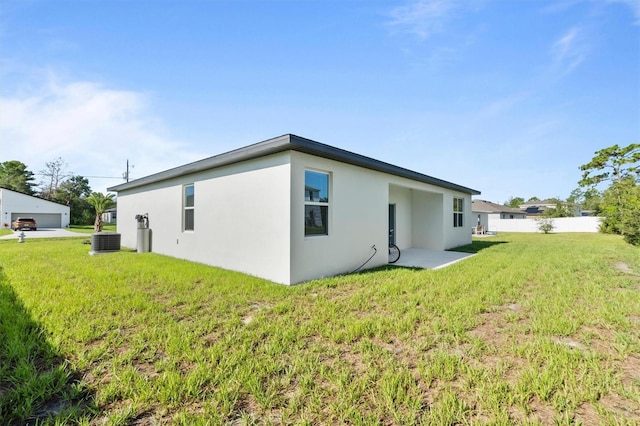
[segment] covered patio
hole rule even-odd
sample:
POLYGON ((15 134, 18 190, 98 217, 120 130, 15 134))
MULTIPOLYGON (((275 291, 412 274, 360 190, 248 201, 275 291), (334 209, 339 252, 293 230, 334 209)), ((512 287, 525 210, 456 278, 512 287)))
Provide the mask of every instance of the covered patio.
POLYGON ((468 253, 428 249, 414 248, 410 248, 401 251, 401 257, 393 266, 410 267, 428 269, 439 269, 470 257, 475 256, 475 253, 468 253))

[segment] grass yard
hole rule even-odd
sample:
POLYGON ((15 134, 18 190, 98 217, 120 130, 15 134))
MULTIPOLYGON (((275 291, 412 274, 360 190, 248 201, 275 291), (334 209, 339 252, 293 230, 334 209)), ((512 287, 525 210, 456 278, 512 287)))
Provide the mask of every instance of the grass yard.
MULTIPOLYGON (((94 225, 71 225, 68 230, 75 232, 81 233, 94 234, 94 225)), ((104 223, 103 226, 103 232, 116 232, 116 224, 104 223)))
POLYGON ((465 249, 478 255, 438 271, 387 268, 287 287, 239 274, 158 255, 123 252, 89 257, 87 245, 76 239, 13 241, 0 242, 0 424, 20 424, 44 421, 54 424, 345 424, 583 424, 640 425, 640 250, 625 244, 619 236, 592 234, 506 234, 477 240, 465 249))

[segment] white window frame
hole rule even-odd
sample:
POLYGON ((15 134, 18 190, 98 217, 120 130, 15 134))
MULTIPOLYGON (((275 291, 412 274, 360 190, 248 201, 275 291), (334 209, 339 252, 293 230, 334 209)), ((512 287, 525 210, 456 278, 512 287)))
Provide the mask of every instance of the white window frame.
POLYGON ((183 210, 182 219, 183 217, 182 224, 182 232, 193 232, 195 229, 195 184, 189 184, 183 185, 182 192, 182 204, 183 210), (186 217, 187 215, 187 211, 193 211, 193 220, 192 229, 187 229, 187 221, 186 217), (193 205, 187 205, 187 188, 192 188, 193 194, 193 205))
POLYGON ((453 227, 455 228, 464 227, 464 198, 458 197, 453 197, 453 227))
POLYGON ((330 232, 330 211, 331 189, 331 174, 330 172, 306 168, 305 171, 304 185, 305 189, 304 198, 304 237, 319 237, 328 236, 330 232), (326 175, 327 179, 327 201, 313 201, 308 199, 307 194, 307 189, 306 174, 307 172, 318 173, 316 174, 326 175), (306 215, 307 210, 307 206, 315 206, 326 207, 327 211, 326 216, 326 233, 314 234, 316 233, 307 233, 307 219, 306 215))

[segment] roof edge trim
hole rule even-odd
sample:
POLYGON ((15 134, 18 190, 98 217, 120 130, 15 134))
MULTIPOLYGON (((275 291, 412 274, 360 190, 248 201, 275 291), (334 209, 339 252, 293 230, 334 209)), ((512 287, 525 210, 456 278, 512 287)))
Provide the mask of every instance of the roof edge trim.
POLYGON ((398 176, 473 195, 480 195, 479 191, 397 166, 378 160, 328 145, 291 134, 287 134, 191 163, 108 188, 107 190, 116 192, 199 172, 290 150, 296 151, 398 176))

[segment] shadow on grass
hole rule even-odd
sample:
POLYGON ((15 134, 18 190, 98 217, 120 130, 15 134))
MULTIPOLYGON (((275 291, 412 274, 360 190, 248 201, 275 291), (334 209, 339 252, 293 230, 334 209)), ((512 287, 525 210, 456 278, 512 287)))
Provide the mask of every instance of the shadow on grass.
POLYGON ((470 244, 450 249, 448 251, 460 252, 469 253, 477 253, 482 250, 490 248, 493 246, 508 243, 505 241, 491 241, 479 240, 475 240, 470 244))
POLYGON ((81 388, 80 375, 72 371, 68 364, 58 351, 47 342, 44 330, 34 321, 9 284, 8 280, 0 265, 0 353, 0 425, 27 425, 48 423, 54 420, 64 423, 75 423, 81 418, 87 418, 92 410, 94 396, 81 388))
MULTIPOLYGON (((408 266, 404 266, 392 264, 388 264, 372 268, 364 268, 338 275, 339 276, 359 275, 403 269, 402 270, 424 271, 425 267, 408 266)), ((506 241, 488 241, 476 240, 470 244, 450 249, 445 251, 468 253, 474 254, 496 245, 507 243, 506 241)))
POLYGON ((398 270, 405 270, 424 271, 425 268, 406 266, 402 266, 391 264, 386 264, 388 265, 383 265, 372 268, 367 269, 363 269, 356 271, 348 273, 337 275, 337 277, 343 277, 363 275, 398 270))

